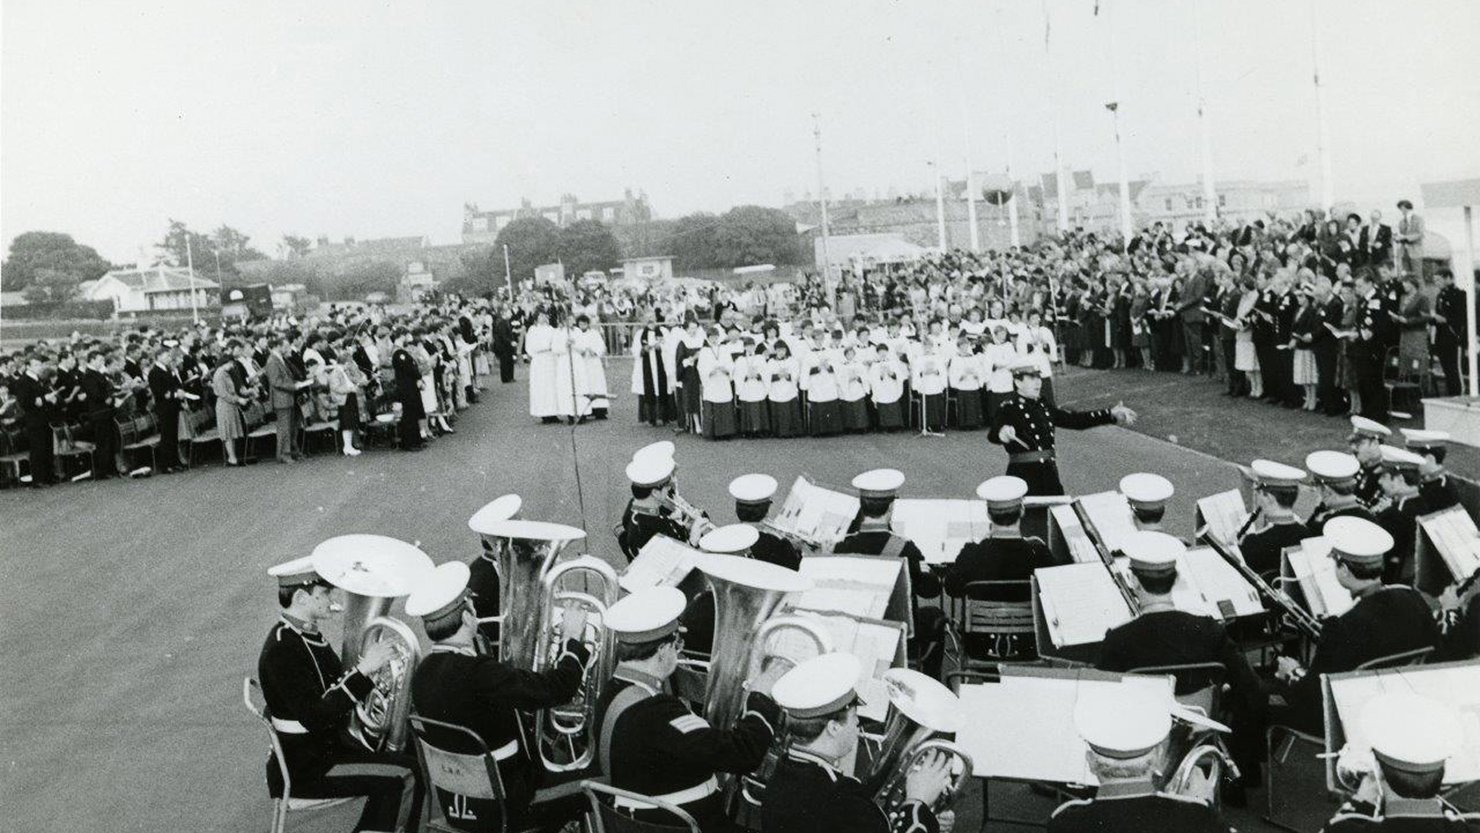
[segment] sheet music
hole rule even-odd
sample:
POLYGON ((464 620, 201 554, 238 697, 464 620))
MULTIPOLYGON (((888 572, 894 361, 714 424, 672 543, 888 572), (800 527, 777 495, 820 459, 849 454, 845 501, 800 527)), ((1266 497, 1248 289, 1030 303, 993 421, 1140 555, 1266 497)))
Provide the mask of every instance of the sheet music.
POLYGON ((1337 676, 1330 679, 1331 693, 1347 744, 1361 749, 1370 745, 1359 717, 1367 702, 1379 694, 1412 692, 1453 706, 1460 714, 1462 733, 1458 751, 1446 761, 1444 784, 1458 784, 1480 780, 1480 662, 1441 666, 1404 668, 1337 676))
POLYGON ((921 551, 926 562, 933 564, 953 563, 964 544, 984 539, 990 532, 990 522, 984 501, 964 499, 897 499, 891 515, 891 527, 893 531, 915 543, 921 551))
MULTIPOLYGON (((882 679, 885 672, 894 667, 902 667, 904 661, 903 646, 904 632, 901 624, 868 620, 844 614, 827 614, 809 610, 792 609, 787 612, 815 619, 831 634, 833 650, 851 654, 860 660, 861 672, 856 687, 865 704, 859 708, 860 716, 883 722, 887 715, 888 695, 882 679)), ((812 656, 816 647, 809 638, 794 630, 785 630, 778 633, 773 643, 784 656, 812 656)))
POLYGON ((1209 533, 1216 537, 1218 541, 1226 545, 1235 545, 1238 531, 1248 519, 1249 513, 1245 507, 1241 493, 1235 489, 1198 499, 1196 505, 1203 524, 1207 526, 1209 533))
POLYGON ((1323 537, 1319 536, 1303 540, 1299 549, 1290 549, 1287 553, 1287 559, 1292 573, 1301 589, 1310 612, 1317 617, 1340 616, 1354 605, 1355 601, 1348 590, 1337 580, 1335 563, 1330 556, 1331 544, 1323 537))
POLYGON ((1197 547, 1187 551, 1182 562, 1204 596, 1218 612, 1218 618, 1225 620, 1240 616, 1258 615, 1264 612, 1263 604, 1258 592, 1239 572, 1209 547, 1197 547))
POLYGON ((1426 534, 1456 581, 1469 577, 1480 567, 1480 533, 1475 522, 1462 507, 1456 506, 1448 510, 1420 518, 1421 531, 1426 534))
POLYGON ((1049 508, 1050 516, 1057 527, 1073 560, 1079 563, 1102 563, 1097 547, 1089 538, 1071 504, 1056 504, 1049 508))
POLYGON ((663 535, 655 535, 644 546, 619 578, 619 585, 629 593, 655 586, 677 587, 707 554, 663 535))
POLYGON ((1004 676, 999 683, 962 686, 959 693, 964 719, 955 739, 973 759, 973 776, 1092 785, 1099 783, 1087 766, 1087 747, 1075 727, 1073 717, 1078 698, 1112 687, 1129 686, 1145 690, 1149 697, 1172 699, 1172 684, 1168 677, 1126 677, 1119 681, 1077 679, 1069 677, 1004 676))
POLYGON ((1121 493, 1111 491, 1082 496, 1075 500, 1082 508, 1101 544, 1112 552, 1122 549, 1122 542, 1125 536, 1136 531, 1134 517, 1127 501, 1121 493))
POLYGON ((1053 644, 1058 647, 1097 643, 1103 640, 1106 631, 1130 620, 1132 614, 1118 588, 1103 563, 1098 562, 1066 565, 1035 570, 1034 576, 1038 584, 1039 600, 1053 644))
MULTIPOLYGON (((1186 567, 1186 560, 1179 561, 1179 568, 1171 593, 1171 600, 1175 609, 1190 614, 1221 619, 1225 618, 1220 609, 1205 595, 1197 582, 1192 570, 1186 567)), ((1131 574, 1129 557, 1115 558, 1114 568, 1128 587, 1136 587, 1135 580, 1131 574)))
POLYGON ((778 528, 829 544, 836 543, 846 536, 847 529, 857 515, 860 503, 858 497, 816 485, 805 476, 798 476, 773 523, 778 528))
POLYGON ((897 559, 860 557, 833 556, 803 558, 798 572, 814 582, 813 588, 793 596, 792 603, 795 607, 819 611, 839 611, 874 619, 884 619, 890 600, 899 581, 903 562, 897 559))

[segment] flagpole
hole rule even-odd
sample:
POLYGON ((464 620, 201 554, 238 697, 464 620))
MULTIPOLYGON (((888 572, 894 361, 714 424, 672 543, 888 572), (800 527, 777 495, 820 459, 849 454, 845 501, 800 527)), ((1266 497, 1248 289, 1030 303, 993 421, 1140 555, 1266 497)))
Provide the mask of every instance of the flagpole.
POLYGON ((1315 89, 1318 136, 1318 153, 1321 175, 1321 203, 1323 211, 1329 212, 1334 202, 1334 192, 1330 156, 1330 138, 1324 110, 1324 88, 1320 73, 1320 50, 1318 20, 1315 0, 1309 0, 1308 4, 1310 23, 1313 80, 1315 89))
POLYGON ((965 147, 964 158, 966 169, 965 173, 968 207, 969 239, 970 248, 973 253, 980 252, 980 242, 977 209, 977 197, 975 192, 971 149, 971 135, 969 110, 967 106, 964 61, 961 53, 959 41, 957 41, 956 49, 957 74, 959 83, 958 90, 958 102, 962 120, 965 147))
POLYGON ((503 252, 506 269, 506 281, 509 293, 509 301, 512 306, 515 302, 514 284, 512 278, 509 248, 508 244, 503 244, 503 252))
POLYGON ((1105 0, 1106 9, 1105 24, 1108 36, 1107 42, 1110 55, 1110 68, 1113 100, 1108 106, 1112 113, 1119 182, 1120 223, 1123 247, 1128 246, 1131 238, 1131 210, 1128 185, 1128 178, 1125 161, 1119 121, 1119 86, 1114 20, 1110 10, 1113 6, 1112 0, 1105 0))
MULTIPOLYGON (((1016 184, 1013 174, 1012 118, 1003 118, 1006 172, 1010 189, 1009 204, 1010 241, 1012 247, 1020 247, 1020 239, 1018 205, 1016 199, 1016 184)), ((1000 0, 996 7, 999 60, 1006 56, 1006 47, 1002 11, 1002 4, 1000 0)), ((1003 67, 1011 67, 1010 61, 1003 61, 1003 67)), ((1011 85, 1003 83, 1004 90, 1011 85)), ((1004 68, 1004 74, 1008 71, 1004 68)))
POLYGON ((1042 9, 1045 26, 1044 51, 1050 88, 1049 95, 1054 141, 1054 171, 1057 205, 1057 226, 1060 233, 1065 233, 1069 230, 1068 209, 1068 192, 1065 178, 1058 101, 1058 80, 1056 68, 1052 58, 1050 41, 1051 21, 1047 0, 1042 0, 1042 9))
POLYGON ((193 249, 189 235, 189 232, 186 233, 187 251, 187 263, 189 274, 189 291, 191 303, 192 315, 194 324, 199 325, 199 315, 196 294, 196 281, 193 269, 193 249))
POLYGON ((1200 149, 1202 173, 1202 189, 1204 201, 1204 220, 1210 224, 1217 219, 1218 212, 1216 189, 1213 176, 1211 140, 1211 130, 1207 110, 1203 79, 1202 23, 1200 10, 1201 0, 1192 0, 1194 22, 1195 74, 1197 94, 1197 109, 1200 139, 1200 149))
POLYGON ((835 306, 835 288, 832 282, 830 252, 830 226, 823 169, 822 143, 820 125, 820 115, 814 111, 813 117, 815 149, 823 252, 823 285, 828 297, 829 306, 835 306))

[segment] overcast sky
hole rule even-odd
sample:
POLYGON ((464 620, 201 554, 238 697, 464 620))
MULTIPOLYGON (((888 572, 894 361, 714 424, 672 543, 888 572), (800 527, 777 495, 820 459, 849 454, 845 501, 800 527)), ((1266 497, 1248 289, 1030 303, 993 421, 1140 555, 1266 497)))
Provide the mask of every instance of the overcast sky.
MULTIPOLYGON (((629 2, 268 2, 3 0, 3 65, 0 69, 0 232, 6 240, 32 229, 66 231, 120 263, 161 237, 170 216, 205 230, 229 222, 270 255, 284 232, 337 238, 427 234, 437 243, 458 242, 464 201, 490 209, 572 193, 591 200, 620 198, 625 187, 646 191, 663 218, 746 203, 779 205, 784 192, 816 190, 811 113, 821 114, 829 190, 926 189, 932 157, 959 176, 968 147, 976 170, 1005 170, 1008 125, 1015 172, 1024 177, 1051 170, 1056 113, 1066 162, 1114 182, 1116 171, 1110 117, 1102 105, 1119 95, 1129 174, 1190 183, 1199 175, 1194 4, 1188 0, 1101 0, 1051 0, 1051 54, 1047 57, 1041 0, 629 2), (1112 73, 1109 24, 1117 47, 1112 73)), ((1472 0, 1316 0, 1337 201, 1390 204, 1423 181, 1480 174, 1480 7, 1472 0)), ((1215 177, 1226 179, 1309 178, 1318 195, 1310 11, 1305 0, 1201 0, 1203 85, 1212 122, 1215 177)))

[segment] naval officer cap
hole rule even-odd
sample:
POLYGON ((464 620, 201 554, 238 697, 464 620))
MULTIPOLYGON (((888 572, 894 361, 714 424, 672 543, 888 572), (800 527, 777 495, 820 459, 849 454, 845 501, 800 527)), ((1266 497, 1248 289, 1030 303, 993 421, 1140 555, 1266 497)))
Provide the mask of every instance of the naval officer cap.
POLYGON ((1121 685, 1083 689, 1074 711, 1074 724, 1080 736, 1095 754, 1114 759, 1131 759, 1147 754, 1158 747, 1168 736, 1172 727, 1172 716, 1167 697, 1163 693, 1136 687, 1121 685))
POLYGON ((469 518, 468 525, 471 530, 478 533, 482 533, 516 517, 522 507, 522 498, 516 494, 507 494, 495 499, 481 508, 469 518))
POLYGON ((1120 480, 1119 490, 1133 507, 1143 507, 1152 508, 1164 506, 1174 493, 1174 488, 1171 482, 1164 477, 1151 473, 1140 472, 1127 475, 1120 480))
POLYGON ((1404 438, 1406 446, 1411 449, 1418 449, 1422 450, 1445 446, 1451 438, 1450 433, 1442 431, 1403 428, 1399 430, 1404 438))
POLYGON ((1028 485, 1023 479, 1013 476, 998 476, 986 480, 977 487, 976 493, 979 498, 987 503, 988 509, 1011 510, 1019 507, 1028 490, 1028 485))
POLYGON ((640 590, 621 599, 608 609, 604 618, 604 625, 612 631, 618 642, 630 644, 656 641, 681 629, 680 620, 686 606, 686 599, 683 592, 674 587, 651 587, 640 590))
POLYGON ((406 615, 420 617, 429 625, 454 615, 459 615, 465 607, 470 570, 464 562, 452 561, 438 566, 417 584, 407 598, 405 605, 406 615))
POLYGON ((660 486, 668 482, 672 477, 674 470, 674 461, 670 458, 653 455, 636 459, 629 463, 626 469, 626 475, 633 485, 652 488, 660 486))
POLYGON ((738 523, 718 527, 703 535, 699 542, 699 548, 706 552, 721 554, 741 554, 749 551, 759 539, 759 532, 748 524, 738 523))
POLYGON ((1008 369, 1013 377, 1030 376, 1041 376, 1042 372, 1042 368, 1035 357, 1028 355, 1024 355, 1017 358, 1009 364, 1008 369))
POLYGON ((1177 572, 1178 561, 1186 552, 1186 546, 1175 537, 1165 533, 1153 531, 1137 531, 1128 534, 1122 539, 1121 547, 1129 559, 1131 568, 1137 574, 1151 577, 1173 575, 1177 572))
POLYGON ((299 558, 270 567, 267 571, 268 575, 275 578, 279 587, 291 587, 308 586, 324 581, 314 567, 312 555, 299 558))
POLYGON ((1330 484, 1353 483, 1360 468, 1358 460, 1352 454, 1328 450, 1321 450, 1310 453, 1306 458, 1305 465, 1317 481, 1330 484))
POLYGON ((672 441, 664 440, 652 443, 637 450, 632 457, 634 461, 645 458, 664 458, 673 459, 676 447, 672 441))
POLYGON ((1447 759, 1458 751, 1456 740, 1464 735, 1461 718, 1453 707, 1440 701, 1410 692, 1382 693, 1365 703, 1360 715, 1360 723, 1376 760, 1384 767, 1418 775, 1432 773, 1442 769, 1447 759))
POLYGON ((851 654, 835 652, 820 655, 801 663, 778 679, 771 690, 772 698, 790 717, 798 719, 816 718, 832 714, 861 702, 856 691, 856 684, 861 672, 861 662, 851 654))
POLYGON ((1424 459, 1416 453, 1397 447, 1384 444, 1380 446, 1381 458, 1381 463, 1384 469, 1391 471, 1415 470, 1424 464, 1424 459))
POLYGON ((861 498, 894 498, 906 479, 903 473, 894 469, 882 468, 867 471, 855 477, 851 482, 852 486, 858 491, 861 498))
POLYGON ((1349 516, 1339 516, 1328 519, 1323 528, 1323 535, 1330 544, 1333 557, 1355 566, 1378 567, 1383 566, 1385 554, 1394 546, 1394 538, 1379 525, 1367 519, 1349 516))
POLYGON ((1374 439, 1381 440, 1391 436, 1391 430, 1379 422, 1360 416, 1352 416, 1350 419, 1352 430, 1349 440, 1364 439, 1374 439))
POLYGON ((1260 487, 1270 488, 1285 487, 1296 487, 1306 479, 1306 472, 1301 469, 1273 461, 1262 459, 1257 459, 1252 462, 1251 467, 1260 487))
POLYGON ((778 484, 774 477, 763 474, 746 474, 734 479, 729 483, 728 491, 737 503, 754 505, 769 502, 777 490, 778 484))

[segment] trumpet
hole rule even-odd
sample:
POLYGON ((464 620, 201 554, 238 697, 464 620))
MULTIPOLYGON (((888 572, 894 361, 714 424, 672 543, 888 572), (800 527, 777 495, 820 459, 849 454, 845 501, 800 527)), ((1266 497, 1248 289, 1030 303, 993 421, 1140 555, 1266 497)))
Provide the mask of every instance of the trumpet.
POLYGON ((689 530, 689 543, 695 545, 704 534, 715 528, 715 524, 709 520, 705 513, 685 500, 674 491, 659 497, 659 502, 669 510, 670 518, 689 530))
POLYGON ((944 810, 972 776, 972 759, 961 747, 943 736, 955 734, 960 715, 959 699, 943 684, 919 672, 897 668, 885 673, 884 680, 891 703, 883 734, 875 740, 879 749, 870 765, 865 783, 883 781, 874 797, 875 802, 887 815, 904 803, 907 777, 931 755, 941 753, 953 759, 951 784, 941 794, 931 809, 937 812, 944 810))
POLYGON ((769 519, 761 522, 767 531, 787 540, 796 545, 803 546, 819 552, 828 549, 830 545, 821 538, 816 536, 810 536, 802 532, 781 527, 769 519))

